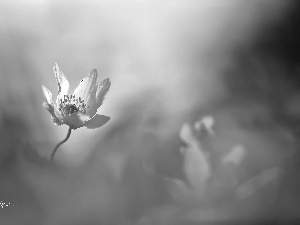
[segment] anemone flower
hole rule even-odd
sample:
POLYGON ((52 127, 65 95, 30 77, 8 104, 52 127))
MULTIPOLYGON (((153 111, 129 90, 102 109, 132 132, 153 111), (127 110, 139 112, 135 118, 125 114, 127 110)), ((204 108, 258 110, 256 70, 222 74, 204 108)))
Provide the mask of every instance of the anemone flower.
POLYGON ((81 80, 78 86, 71 95, 68 95, 69 83, 63 72, 56 63, 53 69, 58 85, 58 93, 55 104, 52 99, 52 93, 43 85, 42 87, 45 99, 43 106, 50 112, 53 123, 59 126, 65 124, 69 126, 69 130, 66 139, 59 143, 57 147, 68 139, 72 129, 76 129, 84 126, 90 129, 98 128, 108 122, 110 118, 106 116, 96 114, 97 110, 102 104, 109 89, 111 83, 108 78, 107 78, 98 83, 98 77, 97 70, 93 69, 85 78, 81 80))

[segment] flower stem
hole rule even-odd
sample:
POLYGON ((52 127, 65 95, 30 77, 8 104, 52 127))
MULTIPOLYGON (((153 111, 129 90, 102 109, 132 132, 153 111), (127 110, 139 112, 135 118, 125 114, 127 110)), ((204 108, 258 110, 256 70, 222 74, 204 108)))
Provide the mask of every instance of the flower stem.
POLYGON ((69 138, 71 133, 71 127, 69 127, 67 135, 65 138, 66 139, 64 139, 56 145, 54 149, 51 154, 50 159, 52 162, 54 157, 54 156, 56 152, 60 145, 61 145, 66 142, 69 138))

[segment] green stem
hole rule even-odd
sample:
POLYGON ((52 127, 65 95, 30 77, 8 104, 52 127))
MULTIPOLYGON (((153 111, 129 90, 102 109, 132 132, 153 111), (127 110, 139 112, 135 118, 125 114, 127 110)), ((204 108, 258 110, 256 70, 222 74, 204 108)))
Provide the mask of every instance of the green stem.
POLYGON ((54 157, 54 156, 56 152, 60 145, 61 145, 66 142, 69 138, 71 133, 71 129, 72 131, 71 127, 69 127, 67 135, 65 138, 66 139, 64 139, 56 145, 54 149, 51 154, 50 159, 52 162, 54 157))

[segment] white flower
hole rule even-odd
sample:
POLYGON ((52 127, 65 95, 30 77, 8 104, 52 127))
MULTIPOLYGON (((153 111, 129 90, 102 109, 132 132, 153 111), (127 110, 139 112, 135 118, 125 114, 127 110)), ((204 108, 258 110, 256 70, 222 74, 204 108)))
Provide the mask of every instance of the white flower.
POLYGON ((204 193, 208 180, 211 176, 211 167, 208 155, 205 152, 202 145, 197 139, 193 132, 192 126, 186 123, 185 123, 180 131, 180 135, 181 139, 186 145, 185 147, 181 147, 180 150, 184 158, 184 172, 186 176, 187 180, 193 189, 197 191, 199 196, 204 193))
POLYGON ((69 83, 62 71, 56 63, 53 68, 56 79, 58 84, 58 93, 56 103, 53 102, 52 97, 52 93, 43 85, 42 87, 45 98, 43 105, 50 113, 52 117, 52 121, 57 125, 65 124, 69 126, 73 129, 76 129, 80 127, 85 126, 88 128, 96 128, 101 126, 108 122, 110 118, 106 116, 96 114, 97 110, 102 104, 109 89, 111 83, 108 77, 100 82, 98 80, 97 70, 93 69, 84 79, 82 79, 72 95, 68 95, 69 83))

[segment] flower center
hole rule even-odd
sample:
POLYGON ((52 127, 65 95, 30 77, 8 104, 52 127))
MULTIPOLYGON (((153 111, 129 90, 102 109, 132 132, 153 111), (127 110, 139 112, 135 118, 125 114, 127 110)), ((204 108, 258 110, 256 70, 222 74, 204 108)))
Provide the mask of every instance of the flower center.
POLYGON ((63 99, 60 99, 60 102, 58 107, 60 112, 61 112, 62 116, 70 115, 71 114, 80 112, 81 113, 86 113, 86 105, 83 100, 79 97, 80 98, 75 98, 75 95, 69 95, 71 96, 66 95, 65 94, 63 99))

